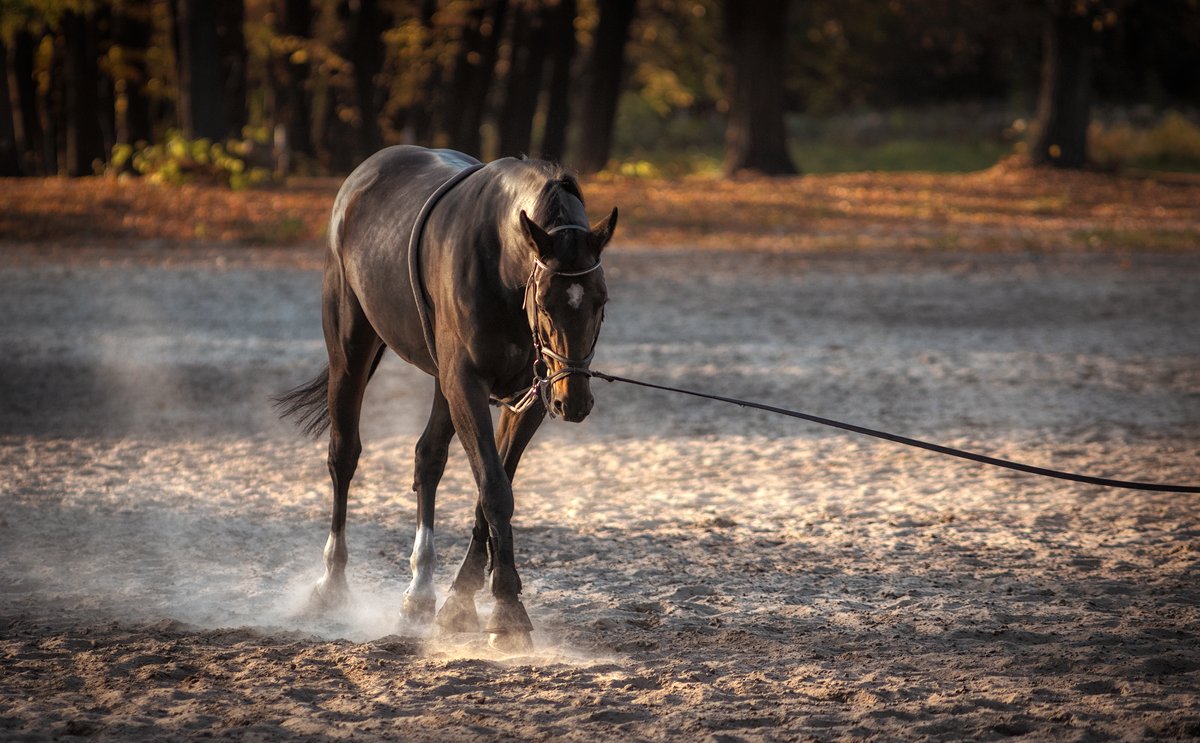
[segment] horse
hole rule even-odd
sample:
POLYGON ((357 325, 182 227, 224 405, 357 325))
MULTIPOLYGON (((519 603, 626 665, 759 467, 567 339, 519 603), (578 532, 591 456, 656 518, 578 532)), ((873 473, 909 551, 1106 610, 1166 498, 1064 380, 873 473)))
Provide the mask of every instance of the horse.
POLYGON ((488 574, 495 607, 486 626, 491 646, 513 651, 530 648, 532 624, 519 597, 522 587, 514 556, 512 483, 523 452, 548 414, 572 423, 584 420, 593 407, 589 368, 599 336, 608 294, 600 256, 616 228, 618 211, 589 226, 579 181, 559 164, 524 158, 505 158, 485 164, 459 151, 395 145, 375 153, 352 172, 340 188, 332 210, 323 283, 322 323, 329 363, 315 378, 275 398, 277 408, 314 438, 329 432, 328 468, 333 485, 332 522, 323 553, 325 573, 313 590, 311 604, 318 610, 337 608, 350 598, 345 576, 348 552, 345 528, 349 488, 361 451, 359 419, 365 389, 387 349, 433 377, 433 401, 427 422, 415 448, 414 477, 418 523, 410 563, 413 576, 402 600, 401 615, 407 622, 448 632, 480 632, 474 597, 488 574), (436 493, 455 433, 464 448, 478 489, 470 545, 436 617, 434 522, 436 493), (495 432, 488 403, 503 405, 495 432))

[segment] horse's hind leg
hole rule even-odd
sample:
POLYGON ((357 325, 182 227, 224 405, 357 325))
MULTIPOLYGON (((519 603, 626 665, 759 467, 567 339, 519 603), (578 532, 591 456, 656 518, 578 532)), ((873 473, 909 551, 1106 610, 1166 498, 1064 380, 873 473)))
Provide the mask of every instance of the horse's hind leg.
POLYGON ((348 556, 345 531, 349 487, 360 456, 359 421, 363 396, 366 386, 383 350, 382 342, 367 320, 355 298, 344 285, 327 275, 326 282, 324 322, 329 362, 328 400, 330 417, 330 436, 328 466, 333 488, 333 503, 330 533, 324 551, 325 574, 314 590, 312 600, 317 609, 334 607, 345 603, 349 595, 344 572, 348 556))
POLYGON ((418 524, 410 562, 413 575, 409 588, 405 591, 402 613, 406 620, 413 623, 426 624, 433 619, 436 603, 436 594, 433 587, 433 577, 436 561, 434 546, 434 524, 436 491, 447 461, 449 444, 455 433, 447 403, 439 384, 435 384, 434 400, 426 427, 416 446, 413 488, 417 495, 418 524))

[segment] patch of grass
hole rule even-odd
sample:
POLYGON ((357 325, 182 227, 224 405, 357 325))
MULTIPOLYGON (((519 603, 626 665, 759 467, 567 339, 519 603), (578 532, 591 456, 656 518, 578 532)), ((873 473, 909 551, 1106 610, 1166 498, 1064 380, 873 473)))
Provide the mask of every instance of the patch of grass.
MULTIPOLYGON (((926 139, 897 139, 874 144, 852 144, 827 141, 791 141, 790 150, 794 161, 802 173, 844 173, 870 171, 891 172, 916 171, 947 173, 979 171, 992 166, 1012 151, 1008 145, 993 141, 949 141, 926 139)), ((694 149, 635 151, 616 161, 611 171, 629 177, 654 177, 715 176, 720 175, 723 153, 720 148, 694 149)))
POLYGON ((796 164, 806 173, 837 173, 867 171, 883 171, 887 172, 914 171, 951 173, 978 171, 992 166, 1010 151, 1010 147, 1003 143, 987 140, 961 141, 905 138, 890 140, 874 144, 844 144, 829 142, 792 142, 791 151, 796 164))
POLYGON ((635 150, 611 163, 609 168, 611 172, 627 177, 656 178, 680 178, 690 176, 720 176, 723 152, 720 148, 704 149, 688 149, 672 150, 635 150))
POLYGON ((311 237, 307 223, 301 218, 294 216, 287 216, 274 220, 258 220, 248 225, 242 238, 244 242, 257 245, 293 245, 301 242, 311 237))
POLYGON ((1095 121, 1088 130, 1089 145, 1092 159, 1101 165, 1127 167, 1172 172, 1200 172, 1200 126, 1177 112, 1168 113, 1151 128, 1137 128, 1125 122, 1108 126, 1095 121))
POLYGON ((1181 251, 1194 250, 1200 246, 1200 231, 1188 230, 1097 228, 1077 231, 1071 234, 1072 239, 1092 248, 1123 249, 1138 251, 1181 251))

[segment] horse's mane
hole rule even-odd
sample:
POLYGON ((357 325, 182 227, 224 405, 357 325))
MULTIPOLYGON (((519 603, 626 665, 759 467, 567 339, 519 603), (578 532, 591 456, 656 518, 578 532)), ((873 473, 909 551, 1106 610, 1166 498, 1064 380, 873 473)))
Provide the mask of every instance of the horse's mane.
POLYGON ((571 212, 571 203, 564 197, 571 196, 578 200, 581 205, 585 201, 576 176, 560 164, 542 160, 522 159, 524 167, 527 187, 536 192, 533 209, 529 215, 539 224, 544 226, 573 223, 577 219, 571 212))

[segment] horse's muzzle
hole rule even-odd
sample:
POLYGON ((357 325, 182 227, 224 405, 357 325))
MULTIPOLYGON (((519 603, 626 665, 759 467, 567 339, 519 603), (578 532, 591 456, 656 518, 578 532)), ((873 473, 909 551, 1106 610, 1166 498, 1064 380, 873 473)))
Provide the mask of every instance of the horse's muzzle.
POLYGON ((594 403, 594 398, 590 390, 589 380, 586 376, 578 375, 572 375, 554 385, 550 403, 553 414, 568 422, 581 422, 589 415, 594 403))

